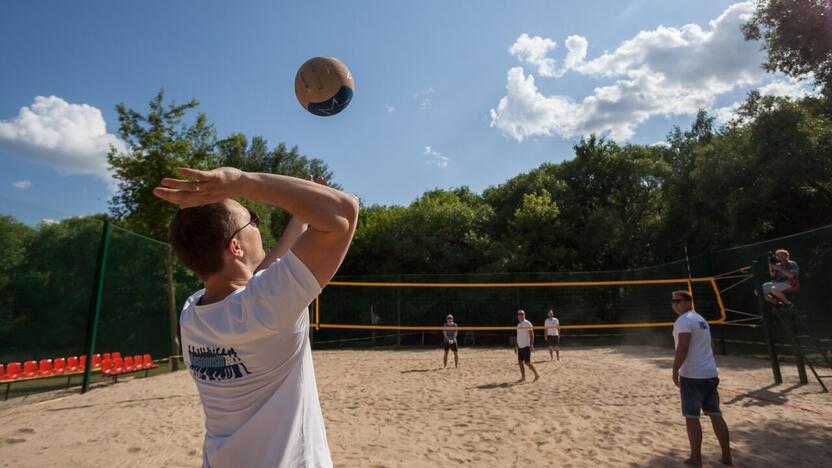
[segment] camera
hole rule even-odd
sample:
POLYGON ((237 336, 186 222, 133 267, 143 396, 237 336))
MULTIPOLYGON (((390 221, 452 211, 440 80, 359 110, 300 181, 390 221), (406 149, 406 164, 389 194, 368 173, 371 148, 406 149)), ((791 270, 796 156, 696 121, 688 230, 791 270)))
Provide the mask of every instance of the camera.
POLYGON ((767 254, 769 264, 775 264, 779 263, 779 261, 777 257, 773 251, 768 251, 767 254))

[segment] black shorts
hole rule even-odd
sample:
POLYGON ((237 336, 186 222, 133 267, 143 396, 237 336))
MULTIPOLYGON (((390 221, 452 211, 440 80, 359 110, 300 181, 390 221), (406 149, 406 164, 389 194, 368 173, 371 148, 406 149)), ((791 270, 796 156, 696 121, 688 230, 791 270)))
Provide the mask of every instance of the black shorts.
POLYGON ((530 363, 531 355, 531 351, 530 347, 525 347, 523 348, 518 348, 517 352, 518 362, 519 363, 530 363))
POLYGON ((559 346, 559 335, 547 335, 546 338, 546 342, 548 346, 560 347, 559 346))
POLYGON ((456 341, 455 341, 452 343, 445 342, 444 347, 445 351, 451 350, 455 352, 457 352, 458 349, 456 341))
POLYGON ((718 386, 719 382, 719 378, 698 379, 688 378, 680 376, 679 381, 683 416, 687 418, 696 419, 700 418, 700 411, 709 416, 721 414, 719 402, 718 386))

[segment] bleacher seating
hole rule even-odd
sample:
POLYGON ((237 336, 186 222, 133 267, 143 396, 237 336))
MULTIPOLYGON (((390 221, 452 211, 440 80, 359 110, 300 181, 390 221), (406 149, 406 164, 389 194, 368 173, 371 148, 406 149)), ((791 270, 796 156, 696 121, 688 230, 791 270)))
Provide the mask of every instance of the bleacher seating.
MULTIPOLYGON (((57 357, 53 359, 28 360, 23 362, 9 362, 5 364, 0 364, 0 380, 5 384, 13 381, 25 379, 43 378, 55 376, 70 376, 84 372, 87 361, 87 355, 79 356, 57 357)), ((159 366, 153 362, 152 356, 148 354, 127 356, 123 358, 119 352, 93 354, 92 363, 93 371, 100 371, 102 374, 115 377, 119 375, 140 371, 148 371, 159 366)))

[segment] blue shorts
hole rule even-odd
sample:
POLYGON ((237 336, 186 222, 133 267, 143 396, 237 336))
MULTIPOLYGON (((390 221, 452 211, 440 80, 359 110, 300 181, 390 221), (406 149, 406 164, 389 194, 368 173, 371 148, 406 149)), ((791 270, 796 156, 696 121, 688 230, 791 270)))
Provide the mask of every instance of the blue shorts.
POLYGON ((700 411, 707 415, 720 415, 719 396, 717 388, 719 383, 719 378, 699 379, 688 378, 679 376, 679 384, 683 416, 687 418, 698 419, 700 415, 700 411))

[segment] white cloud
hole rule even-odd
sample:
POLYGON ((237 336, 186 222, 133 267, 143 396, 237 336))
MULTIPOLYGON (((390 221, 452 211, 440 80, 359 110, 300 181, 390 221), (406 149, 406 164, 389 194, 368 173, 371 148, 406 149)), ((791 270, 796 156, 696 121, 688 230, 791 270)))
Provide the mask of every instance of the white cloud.
POLYGON ((546 56, 549 51, 556 48, 556 44, 553 40, 537 36, 531 37, 527 34, 523 32, 508 50, 511 55, 517 56, 521 62, 537 67, 537 72, 540 76, 549 77, 556 76, 556 64, 555 60, 546 56))
POLYGON ((60 223, 60 221, 52 219, 47 218, 43 218, 41 221, 42 224, 47 225, 51 225, 60 223))
POLYGON ((418 91, 413 96, 420 108, 424 110, 431 104, 431 96, 435 93, 435 89, 431 86, 427 89, 418 91))
POLYGON ((588 42, 586 38, 577 35, 573 35, 566 38, 565 45, 568 51, 567 55, 564 61, 564 66, 562 70, 561 75, 565 73, 565 72, 574 68, 583 62, 586 56, 588 47, 588 42))
POLYGON ((16 181, 11 184, 13 186, 19 189, 24 190, 29 189, 32 185, 31 181, 26 180, 22 180, 20 181, 16 181))
POLYGON ((8 120, 0 120, 0 149, 24 158, 49 165, 64 175, 92 175, 112 183, 107 167, 106 155, 111 145, 122 151, 126 150, 126 144, 116 136, 107 132, 106 125, 101 112, 98 108, 85 104, 71 104, 56 96, 43 97, 38 95, 30 106, 20 108, 18 115, 8 120))
POLYGON ((776 80, 757 89, 762 96, 780 96, 795 99, 799 99, 811 95, 815 95, 819 94, 819 89, 813 88, 811 84, 812 78, 803 80, 790 77, 786 79, 776 80))
POLYGON ((556 64, 556 60, 546 55, 557 47, 557 43, 551 39, 538 36, 531 37, 523 32, 508 50, 511 55, 517 56, 521 63, 535 67, 538 75, 542 77, 560 77, 583 62, 587 52, 588 42, 584 37, 575 35, 569 36, 564 43, 568 51, 562 67, 558 68, 556 64))
POLYGON ((389 113, 391 113, 395 111, 395 107, 388 105, 386 107, 385 105, 385 110, 389 113))
POLYGON ((444 168, 448 167, 449 158, 434 150, 430 146, 426 146, 423 154, 427 157, 426 164, 429 165, 444 168))
MULTIPOLYGON (((757 89, 761 96, 779 96, 791 99, 799 99, 811 95, 816 95, 821 92, 818 88, 812 86, 812 78, 808 77, 803 80, 791 77, 779 76, 777 79, 757 89)), ((726 123, 737 117, 737 111, 743 102, 734 102, 733 104, 715 109, 712 111, 719 123, 726 123)))
MULTIPOLYGON (((693 115, 701 108, 712 108, 716 96, 742 87, 759 83, 766 75, 759 65, 765 60, 759 42, 745 41, 739 26, 749 20, 755 10, 752 1, 731 5, 705 29, 693 23, 679 28, 660 26, 653 30, 640 32, 614 50, 589 61, 585 60, 588 42, 580 36, 570 36, 566 43, 569 51, 562 67, 554 75, 569 70, 600 80, 611 80, 610 84, 597 87, 592 94, 579 101, 566 96, 546 96, 539 92, 532 75, 526 77, 521 67, 509 69, 507 76, 506 94, 490 112, 492 125, 519 142, 528 137, 557 135, 565 139, 594 132, 608 134, 612 139, 630 139, 640 124, 654 116, 693 115)), ((527 64, 550 63, 539 55, 525 54, 527 64)), ((542 44, 555 43, 539 38, 537 49, 529 47, 521 50, 542 50, 542 44)))

